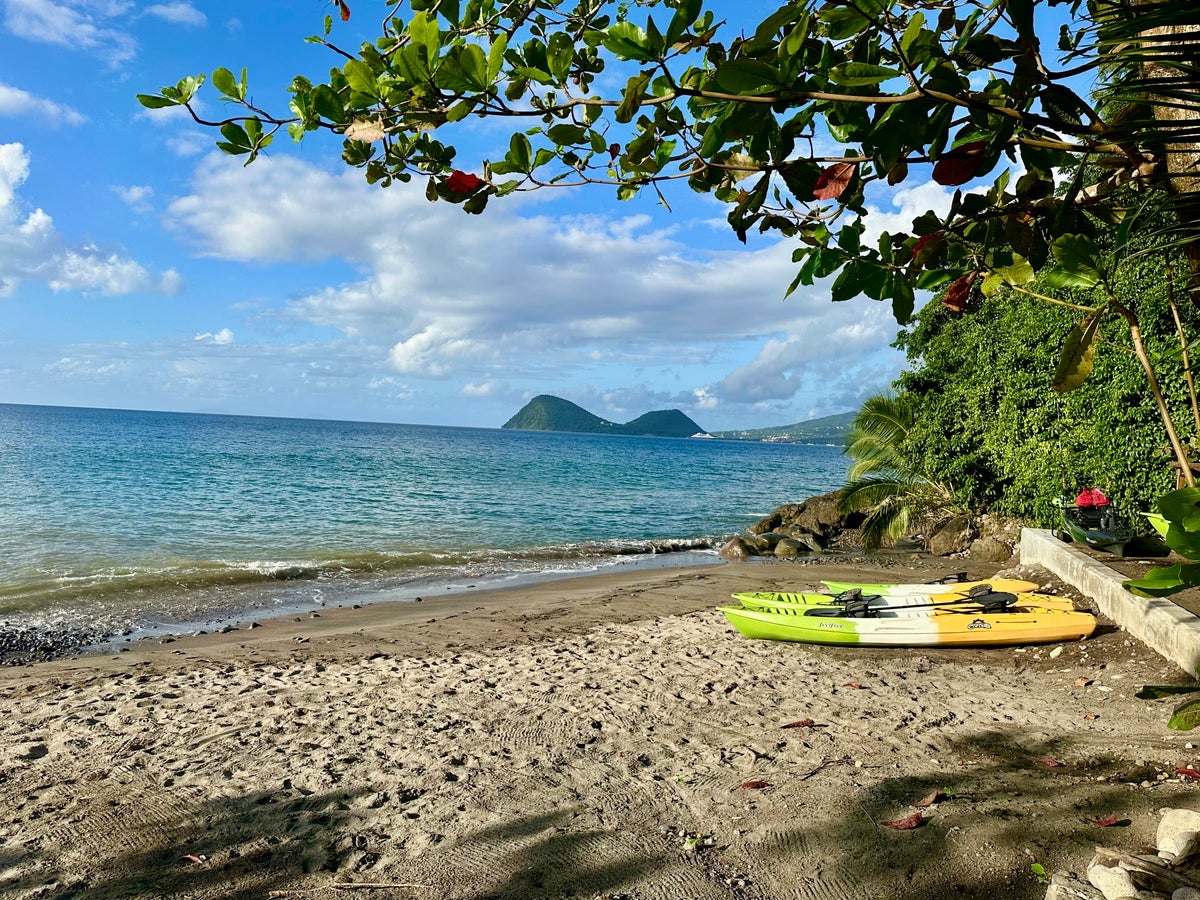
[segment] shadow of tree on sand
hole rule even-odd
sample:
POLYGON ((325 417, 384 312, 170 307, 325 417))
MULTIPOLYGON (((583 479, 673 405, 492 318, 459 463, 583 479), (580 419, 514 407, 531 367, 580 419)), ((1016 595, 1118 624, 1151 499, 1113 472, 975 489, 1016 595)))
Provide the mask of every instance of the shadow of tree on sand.
MULTIPOLYGON (((1036 734, 996 730, 944 741, 938 752, 945 771, 921 776, 897 774, 856 792, 834 813, 788 829, 756 847, 766 869, 795 870, 797 851, 811 855, 812 884, 781 896, 828 896, 909 898, 927 900, 968 898, 1017 900, 1042 898, 1046 889, 1033 874, 1031 863, 1040 862, 1047 871, 1082 870, 1098 845, 1138 844, 1129 830, 1099 827, 1095 822, 1113 817, 1125 825, 1136 816, 1153 835, 1156 809, 1170 803, 1168 794, 1134 790, 1127 784, 1155 776, 1139 762, 1114 756, 1108 751, 1089 748, 1087 740, 1047 743, 1036 734), (924 810, 925 822, 913 830, 899 831, 881 824, 913 814, 916 802, 938 790, 947 796, 924 810)), ((1185 794, 1192 789, 1175 784, 1185 794)))
POLYGON ((66 898, 145 898, 182 895, 258 900, 272 890, 285 889, 314 872, 336 869, 346 850, 353 847, 357 837, 346 833, 356 795, 343 792, 281 798, 278 793, 264 791, 242 796, 177 804, 169 815, 158 815, 134 829, 124 827, 98 832, 94 821, 89 830, 67 835, 62 847, 42 846, 30 854, 10 855, 9 865, 23 860, 22 874, 0 881, 0 892, 14 896, 66 898))

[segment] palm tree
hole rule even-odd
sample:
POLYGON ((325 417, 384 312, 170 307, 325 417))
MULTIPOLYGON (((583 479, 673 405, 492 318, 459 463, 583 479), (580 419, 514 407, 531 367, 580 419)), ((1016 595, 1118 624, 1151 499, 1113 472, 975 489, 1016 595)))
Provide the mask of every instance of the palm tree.
POLYGON ((915 411, 908 398, 890 393, 876 394, 865 401, 852 424, 847 455, 854 461, 849 470, 846 484, 839 493, 839 510, 844 513, 868 511, 861 533, 865 549, 876 549, 920 528, 929 528, 963 512, 949 485, 932 478, 915 467, 904 451, 915 420, 915 411))

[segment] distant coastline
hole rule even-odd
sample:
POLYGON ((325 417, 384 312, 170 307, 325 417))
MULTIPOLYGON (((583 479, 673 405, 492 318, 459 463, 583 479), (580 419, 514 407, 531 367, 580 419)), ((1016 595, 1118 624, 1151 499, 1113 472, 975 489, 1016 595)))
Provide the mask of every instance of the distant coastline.
POLYGON ((792 443, 836 447, 845 445, 855 413, 845 412, 793 424, 755 429, 708 431, 677 409, 648 412, 627 423, 610 422, 569 401, 552 395, 544 394, 535 397, 503 425, 503 429, 623 435, 634 435, 779 443, 792 443))

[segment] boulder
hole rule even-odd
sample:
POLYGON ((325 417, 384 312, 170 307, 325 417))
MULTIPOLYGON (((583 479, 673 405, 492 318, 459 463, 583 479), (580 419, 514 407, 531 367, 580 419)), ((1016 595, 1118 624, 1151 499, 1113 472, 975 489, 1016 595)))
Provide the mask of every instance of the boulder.
POLYGON ((809 552, 809 548, 793 538, 783 537, 776 545, 774 549, 774 555, 778 558, 794 558, 809 552))
POLYGON ((817 535, 805 530, 797 525, 781 527, 780 531, 784 536, 797 541, 813 552, 819 553, 824 552, 825 546, 825 541, 817 535))
POLYGON ((755 551, 749 547, 745 541, 739 537, 735 537, 731 539, 720 549, 719 554, 722 558, 731 559, 745 559, 755 555, 755 551))
POLYGON ((944 556, 965 551, 978 534, 970 517, 966 516, 955 516, 938 527, 929 537, 927 543, 928 552, 935 556, 944 556))
POLYGON ((969 553, 971 558, 990 563, 1001 563, 1009 561, 1013 554, 1013 549, 1009 544, 998 538, 987 536, 974 541, 970 546, 969 553))

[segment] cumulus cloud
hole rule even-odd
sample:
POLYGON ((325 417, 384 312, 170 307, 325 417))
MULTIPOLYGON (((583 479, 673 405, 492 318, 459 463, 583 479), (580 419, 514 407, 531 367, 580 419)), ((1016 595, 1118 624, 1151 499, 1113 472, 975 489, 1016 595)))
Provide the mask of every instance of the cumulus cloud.
POLYGON ((86 51, 104 59, 114 66, 132 59, 136 52, 136 43, 114 20, 120 20, 131 11, 133 4, 119 0, 78 0, 70 5, 46 0, 5 0, 5 26, 11 34, 27 40, 86 51))
POLYGON ((31 159, 22 144, 0 144, 0 296, 13 296, 23 282, 42 282, 55 292, 98 293, 111 296, 142 292, 174 295, 182 289, 182 280, 175 270, 153 273, 134 260, 91 244, 70 245, 57 231, 50 215, 38 208, 26 213, 21 212, 17 190, 28 179, 31 159))
POLYGON ((233 343, 234 339, 234 333, 228 328, 224 328, 215 333, 201 333, 196 335, 194 339, 196 341, 205 342, 220 345, 225 345, 233 343))
POLYGON ((8 116, 38 119, 53 126, 64 125, 78 125, 87 121, 86 117, 71 107, 37 96, 18 88, 0 82, 0 116, 8 116))
POLYGON ((147 7, 145 11, 148 15, 156 17, 173 24, 195 27, 203 27, 208 23, 205 14, 189 3, 183 2, 175 2, 164 4, 155 4, 147 7))
POLYGON ((558 379, 602 365, 697 367, 729 360, 727 376, 716 383, 685 384, 670 398, 691 408, 718 409, 722 404, 783 403, 801 390, 853 379, 848 367, 833 360, 884 352, 893 367, 896 355, 886 349, 897 331, 888 306, 865 300, 831 305, 826 287, 802 288, 785 301, 782 296, 794 273, 791 243, 781 241, 739 251, 697 251, 644 216, 547 215, 532 207, 497 200, 483 217, 468 217, 452 205, 427 203, 421 190, 370 188, 357 171, 327 172, 292 158, 265 159, 248 168, 213 154, 197 170, 191 193, 170 204, 167 223, 194 241, 198 252, 216 258, 265 263, 343 259, 363 275, 292 299, 284 314, 299 322, 332 327, 375 346, 396 373, 411 378, 461 378, 472 387, 554 373, 558 379), (750 365, 739 365, 727 349, 734 345, 756 357, 750 365))
POLYGON ((143 213, 151 211, 153 207, 151 202, 154 192, 152 187, 145 185, 137 186, 114 186, 113 189, 128 206, 136 212, 143 213))

